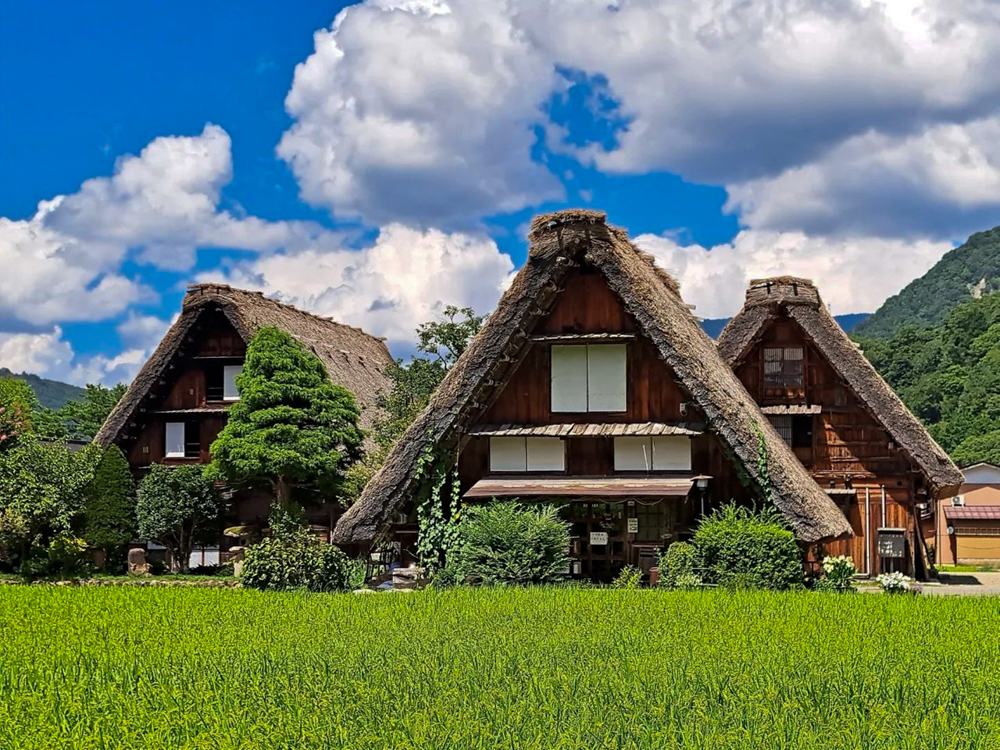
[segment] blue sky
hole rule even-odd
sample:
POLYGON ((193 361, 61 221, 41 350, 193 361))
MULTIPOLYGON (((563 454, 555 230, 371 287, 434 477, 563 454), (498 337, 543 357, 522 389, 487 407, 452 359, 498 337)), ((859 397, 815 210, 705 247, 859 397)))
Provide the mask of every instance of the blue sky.
POLYGON ((486 313, 525 256, 524 228, 534 213, 575 204, 601 208, 681 280, 685 297, 706 318, 733 314, 750 277, 787 272, 815 277, 834 313, 871 311, 971 232, 1000 222, 1000 91, 993 65, 1000 57, 1000 12, 969 2, 843 2, 813 9, 781 0, 767 14, 733 1, 708 9, 695 2, 534 0, 373 0, 353 6, 315 2, 14 2, 5 4, 0 42, 0 263, 13 271, 0 278, 0 365, 79 382, 128 380, 170 323, 187 283, 208 279, 248 286, 385 336, 399 355, 410 350, 412 328, 448 303, 468 304, 486 313))

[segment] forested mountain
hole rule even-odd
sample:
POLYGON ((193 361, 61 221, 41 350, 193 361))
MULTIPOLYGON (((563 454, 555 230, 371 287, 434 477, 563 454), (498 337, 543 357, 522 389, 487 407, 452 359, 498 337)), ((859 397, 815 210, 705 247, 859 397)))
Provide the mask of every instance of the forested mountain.
MULTIPOLYGON (((835 316, 835 318, 845 332, 849 333, 870 315, 869 313, 853 313, 835 316)), ((731 318, 720 318, 718 319, 702 319, 701 324, 702 328, 711 338, 716 339, 731 318)))
POLYGON ((33 374, 24 373, 16 374, 6 368, 0 367, 0 378, 12 378, 26 381, 35 394, 41 406, 53 410, 58 409, 70 401, 82 401, 86 389, 77 386, 54 380, 45 379, 33 374))
POLYGON ((913 412, 930 427, 930 432, 961 467, 981 461, 1000 463, 1000 294, 995 293, 965 301, 946 312, 942 323, 927 328, 904 324, 891 338, 879 339, 855 336, 865 354, 913 412))
POLYGON ((871 316, 855 329, 855 333, 864 337, 889 338, 903 325, 911 324, 923 327, 942 323, 951 308, 962 302, 1000 289, 1000 226, 991 230, 973 234, 965 244, 948 252, 923 276, 910 283, 898 294, 890 298, 871 316))

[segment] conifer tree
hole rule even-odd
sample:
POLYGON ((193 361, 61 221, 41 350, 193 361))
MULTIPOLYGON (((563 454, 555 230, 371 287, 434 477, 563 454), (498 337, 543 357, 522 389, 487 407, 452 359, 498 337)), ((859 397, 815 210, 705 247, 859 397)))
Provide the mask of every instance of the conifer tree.
POLYGON ((271 486, 277 507, 286 515, 292 508, 292 494, 295 487, 317 488, 327 497, 339 493, 344 471, 360 454, 363 435, 358 425, 359 412, 352 394, 344 388, 331 382, 322 361, 287 333, 277 328, 261 328, 250 342, 242 371, 236 382, 239 399, 230 409, 227 424, 211 447, 213 461, 209 475, 236 485, 271 486))

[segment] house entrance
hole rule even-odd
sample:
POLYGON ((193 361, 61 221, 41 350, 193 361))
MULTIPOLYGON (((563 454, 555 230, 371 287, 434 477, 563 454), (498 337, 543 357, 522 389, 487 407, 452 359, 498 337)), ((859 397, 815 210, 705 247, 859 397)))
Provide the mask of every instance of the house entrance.
POLYGON ((610 583, 626 565, 636 565, 646 574, 655 564, 659 552, 677 537, 677 504, 684 501, 676 498, 617 499, 613 502, 589 499, 570 502, 562 507, 562 517, 570 523, 570 577, 604 583, 610 583))

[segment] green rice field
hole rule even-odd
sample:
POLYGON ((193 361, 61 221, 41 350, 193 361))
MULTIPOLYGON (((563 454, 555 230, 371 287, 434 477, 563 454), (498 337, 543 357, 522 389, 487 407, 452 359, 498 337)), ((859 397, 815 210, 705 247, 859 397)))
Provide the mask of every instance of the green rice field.
POLYGON ((809 748, 1000 748, 1000 599, 896 597, 861 595, 633 591, 577 589, 491 590, 368 595, 270 594, 239 590, 34 587, 0 588, 0 748, 450 748, 809 748))

